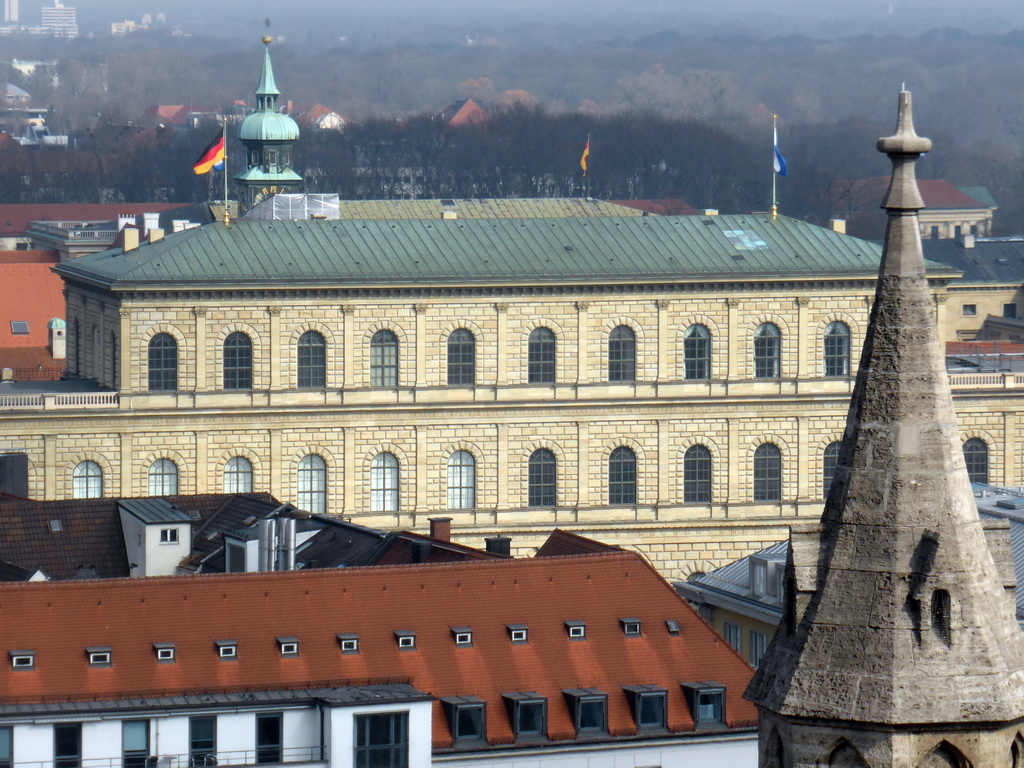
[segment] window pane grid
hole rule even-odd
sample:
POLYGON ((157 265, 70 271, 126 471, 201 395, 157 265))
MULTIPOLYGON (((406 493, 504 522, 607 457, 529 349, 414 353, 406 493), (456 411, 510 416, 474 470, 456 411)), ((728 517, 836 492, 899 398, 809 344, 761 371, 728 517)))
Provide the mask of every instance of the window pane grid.
POLYGON ((178 467, 172 460, 164 458, 155 460, 148 471, 149 496, 163 496, 176 495, 178 491, 178 467))
POLYGON ((706 380, 710 378, 710 333, 704 326, 697 325, 689 327, 685 334, 683 343, 684 363, 684 378, 688 380, 706 380))
POLYGON ((555 507, 557 500, 557 468, 555 456, 549 449, 538 449, 531 454, 528 464, 528 507, 555 507))
POLYGON ((848 327, 842 322, 833 322, 826 329, 823 345, 825 377, 841 377, 848 376, 850 372, 850 335, 848 327))
POLYGON ((986 442, 978 438, 972 438, 963 443, 963 453, 969 477, 971 483, 989 484, 989 450, 986 442))
POLYGON ((448 385, 453 386, 473 385, 475 381, 475 340, 471 332, 465 329, 457 329, 450 334, 447 345, 448 375, 448 385))
POLYGON ((326 496, 327 476, 326 463, 322 457, 314 454, 309 454, 300 460, 298 468, 298 486, 297 503, 300 508, 312 514, 326 514, 326 496))
POLYGON ((398 342, 397 337, 392 331, 382 330, 375 333, 371 340, 370 349, 370 361, 371 387, 396 387, 398 380, 398 342))
POLYGON ((841 446, 841 442, 833 442, 826 447, 823 456, 823 471, 822 480, 823 498, 827 498, 834 478, 839 456, 841 446))
POLYGON ((781 497, 781 453, 778 447, 772 444, 763 444, 756 449, 754 456, 754 501, 779 501, 781 497))
POLYGON ((399 507, 399 466, 397 458, 389 453, 381 453, 374 458, 371 464, 371 482, 370 505, 372 511, 397 511, 399 507))
POLYGON ((103 494, 103 475, 102 470, 97 463, 90 461, 85 461, 78 464, 73 470, 72 485, 72 494, 75 499, 101 498, 103 494))
POLYGON ((452 454, 448 463, 448 508, 452 510, 472 509, 476 508, 476 499, 475 495, 476 487, 475 458, 468 451, 460 450, 452 454))
POLYGON ((224 375, 224 390, 252 389, 252 348, 251 341, 245 333, 235 332, 228 336, 224 343, 223 351, 224 375))
POLYGON ((767 323, 758 327, 754 340, 754 377, 761 379, 774 379, 780 377, 780 332, 775 325, 767 323))
POLYGON ((609 505, 632 505, 637 503, 636 472, 636 457, 632 450, 625 446, 614 449, 609 460, 609 505))
POLYGON ((326 384, 326 343, 323 336, 315 331, 307 331, 299 338, 297 353, 297 384, 299 388, 324 388, 326 384))
POLYGON ((356 715, 355 720, 356 735, 354 753, 355 768, 408 768, 408 726, 406 713, 372 715, 356 715))
POLYGON ((253 481, 253 471, 251 463, 245 457, 237 456, 229 459, 225 466, 224 475, 224 493, 252 493, 253 481))
POLYGON ((177 341, 168 333, 158 333, 150 340, 148 350, 148 391, 152 392, 165 391, 177 391, 177 341))
POLYGON ((531 332, 528 342, 528 383, 554 383, 556 374, 556 339, 554 333, 546 328, 538 328, 531 332))
POLYGON ((711 476, 712 468, 710 451, 703 445, 690 446, 684 455, 683 468, 683 489, 684 503, 707 503, 711 501, 711 476))
POLYGON ((630 382, 635 380, 636 350, 635 334, 628 326, 618 326, 609 334, 608 363, 608 377, 610 382, 630 382))

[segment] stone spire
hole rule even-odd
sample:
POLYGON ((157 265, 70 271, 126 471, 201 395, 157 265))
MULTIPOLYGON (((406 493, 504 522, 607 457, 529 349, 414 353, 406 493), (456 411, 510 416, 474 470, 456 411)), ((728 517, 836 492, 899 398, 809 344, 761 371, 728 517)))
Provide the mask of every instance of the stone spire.
POLYGON ((1012 566, 1005 526, 983 526, 978 516, 965 465, 921 249, 917 212, 924 207, 915 179, 915 162, 932 144, 914 132, 909 92, 900 92, 896 133, 877 142, 893 163, 892 182, 883 204, 888 216, 883 260, 836 473, 820 525, 792 531, 785 617, 746 694, 761 709, 761 766, 795 768, 828 765, 915 768, 919 766, 1011 766, 1011 748, 1024 760, 1024 741, 1017 743, 1015 725, 1024 719, 1024 641, 1015 619, 1012 566))

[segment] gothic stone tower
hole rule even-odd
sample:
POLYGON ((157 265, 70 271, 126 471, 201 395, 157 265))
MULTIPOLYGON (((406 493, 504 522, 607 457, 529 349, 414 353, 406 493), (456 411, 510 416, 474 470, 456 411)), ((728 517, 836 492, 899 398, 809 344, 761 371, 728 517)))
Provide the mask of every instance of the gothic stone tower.
POLYGON ((884 201, 888 221, 882 266, 836 475, 819 525, 792 532, 784 621, 745 695, 760 709, 760 768, 1017 768, 1024 765, 1024 640, 1015 620, 1013 597, 1014 580, 1006 527, 979 522, 962 454, 960 435, 950 395, 921 250, 917 213, 923 206, 915 178, 915 160, 932 145, 913 131, 910 93, 901 92, 896 133, 877 144, 893 163, 892 183, 884 201))
POLYGON ((292 147, 299 137, 299 127, 292 118, 280 112, 278 108, 279 91, 276 86, 269 54, 270 37, 264 37, 265 48, 261 77, 255 93, 257 101, 256 111, 246 117, 239 126, 238 137, 245 149, 246 170, 235 177, 240 187, 240 210, 245 211, 263 199, 279 192, 298 192, 302 187, 303 178, 292 170, 292 147))

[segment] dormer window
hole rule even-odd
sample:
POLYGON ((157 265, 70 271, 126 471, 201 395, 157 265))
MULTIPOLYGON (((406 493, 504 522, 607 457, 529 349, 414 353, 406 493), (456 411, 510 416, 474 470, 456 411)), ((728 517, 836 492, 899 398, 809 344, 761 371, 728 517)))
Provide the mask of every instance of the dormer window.
POLYGON ((528 644, 528 626, 521 624, 508 624, 507 628, 512 644, 528 644))
POLYGON ((237 659, 237 641, 233 640, 216 640, 215 644, 218 650, 218 657, 223 661, 232 661, 237 659))
POLYGON ((750 582, 752 594, 756 597, 760 597, 765 595, 767 590, 767 564, 765 561, 758 559, 752 557, 750 563, 750 582))
POLYGON ((171 643, 154 643, 153 647, 156 655, 157 661, 161 663, 173 663, 175 660, 175 644, 171 643))
POLYGON ((547 731, 546 717, 547 709, 547 699, 534 692, 518 692, 503 693, 502 697, 505 701, 513 731, 517 742, 539 740, 545 738, 547 731))
POLYGON ((337 637, 340 649, 343 654, 359 654, 359 640, 358 635, 349 633, 338 633, 337 637))
POLYGON ((34 650, 15 650, 9 652, 12 669, 17 670, 31 670, 35 668, 34 655, 34 650))
POLYGON ((586 623, 581 621, 567 621, 564 622, 568 635, 571 640, 586 640, 586 623))
POLYGON ((406 630, 400 630, 394 632, 399 650, 411 651, 416 649, 416 636, 414 632, 406 630))
POLYGON ((620 618, 620 622, 623 632, 626 637, 641 637, 641 620, 634 618, 620 618))
POLYGON ((577 736, 592 736, 607 734, 607 696, 605 692, 594 689, 570 689, 563 692, 569 705, 576 731, 577 736))
POLYGON ((473 639, 472 630, 467 627, 459 627, 451 629, 455 645, 461 647, 471 647, 473 643, 473 639))
POLYGON ((280 653, 282 657, 297 657, 299 654, 299 643, 297 638, 293 637, 278 637, 277 640, 279 647, 280 653))
POLYGON ((112 662, 112 653, 110 647, 87 647, 86 651, 88 658, 90 667, 104 667, 111 666, 112 662))
POLYGON ((725 687, 713 682, 693 683, 683 682, 681 685, 694 722, 697 727, 713 726, 717 724, 725 724, 725 687))
POLYGON ((485 703, 475 696, 443 697, 441 701, 446 713, 450 730, 454 741, 457 745, 469 742, 478 742, 485 739, 485 703))
POLYGON ((664 729, 666 724, 667 691, 663 688, 653 685, 623 686, 638 730, 664 729))
POLYGON ((178 528, 167 528, 165 529, 160 529, 160 544, 177 544, 179 540, 178 528))

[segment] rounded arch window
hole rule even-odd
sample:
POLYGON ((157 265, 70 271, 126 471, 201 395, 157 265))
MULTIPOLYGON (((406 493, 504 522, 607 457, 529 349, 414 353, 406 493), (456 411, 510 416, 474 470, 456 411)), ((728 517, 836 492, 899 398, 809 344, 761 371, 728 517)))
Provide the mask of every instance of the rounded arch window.
POLYGON ((824 450, 823 457, 822 490, 823 498, 827 499, 834 479, 839 458, 841 446, 841 442, 831 442, 824 450))
POLYGON ((297 502, 297 507, 313 514, 325 514, 327 510, 327 466, 325 460, 317 454, 308 454, 299 461, 297 472, 298 487, 297 502))
POLYGON ((609 505, 635 505, 637 501, 637 466, 636 455, 630 447, 620 446, 612 451, 609 458, 608 475, 609 505))
POLYGON ((325 388, 326 384, 326 342, 322 334, 314 330, 308 330, 300 336, 297 346, 297 386, 301 389, 325 388))
POLYGON ((545 448, 536 449, 530 456, 528 463, 528 507, 554 507, 557 503, 557 461, 553 452, 545 448))
POLYGON ((611 331, 608 338, 608 381, 613 382, 630 382, 635 381, 636 369, 636 337, 634 332, 629 326, 621 325, 611 331))
POLYGON ((531 332, 528 341, 528 383, 554 383, 556 375, 556 338, 554 332, 545 327, 538 327, 531 332))
POLYGON ((251 462, 243 456, 234 456, 226 462, 224 470, 224 493, 251 493, 253 489, 253 468, 251 462))
POLYGON ((776 379, 780 377, 781 347, 781 333, 778 327, 772 323, 763 323, 756 329, 754 337, 754 377, 760 379, 776 379))
POLYGON ((754 454, 753 469, 754 501, 767 502, 776 502, 781 500, 781 479, 782 469, 781 452, 777 445, 770 443, 759 445, 754 454))
POLYGON ((690 447, 685 452, 683 460, 683 500, 687 503, 709 503, 711 499, 712 465, 712 458, 710 450, 704 445, 698 444, 690 447))
POLYGON ((101 498, 103 494, 103 475, 102 468, 94 461, 85 460, 81 462, 74 467, 72 474, 72 496, 76 499, 101 498))
POLYGON ((252 388, 252 342, 248 335, 242 332, 232 332, 225 340, 223 346, 223 385, 225 390, 244 390, 252 388))
POLYGON ((399 507, 399 463, 397 458, 388 451, 375 455, 371 463, 370 504, 371 511, 397 511, 399 507))
POLYGON ((162 331, 151 338, 148 345, 148 391, 153 392, 177 391, 178 350, 176 338, 162 331))
POLYGON ((447 473, 448 482, 447 489, 447 496, 448 510, 467 510, 476 508, 476 460, 470 452, 463 450, 459 450, 452 453, 448 460, 447 473))
POLYGON ((370 382, 372 387, 398 387, 398 354, 399 350, 398 339, 395 333, 387 329, 383 329, 376 332, 370 340, 370 382))
POLYGON ((963 452, 969 478, 971 483, 984 484, 989 484, 989 448, 986 442, 979 438, 971 438, 963 443, 963 452))
POLYGON ((849 327, 843 322, 836 321, 831 323, 826 327, 823 340, 824 376, 829 377, 845 377, 850 375, 850 355, 851 337, 849 327))
POLYGON ((162 458, 153 462, 149 469, 148 476, 149 496, 169 496, 178 494, 179 478, 178 467, 172 459, 162 458))
POLYGON ((472 386, 475 382, 475 338, 469 330, 461 328, 455 330, 449 335, 447 343, 447 380, 449 386, 472 386))
POLYGON ((684 363, 684 379, 689 380, 706 380, 710 378, 711 343, 711 333, 704 325, 696 324, 688 327, 685 332, 683 341, 684 363))

